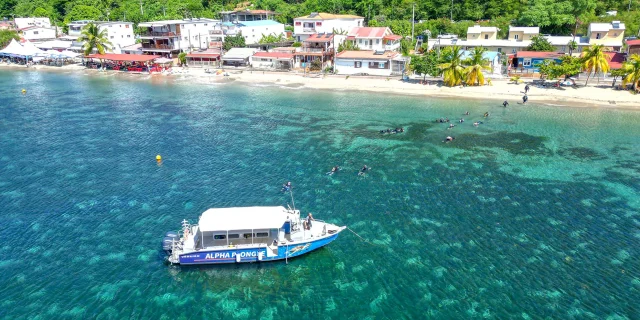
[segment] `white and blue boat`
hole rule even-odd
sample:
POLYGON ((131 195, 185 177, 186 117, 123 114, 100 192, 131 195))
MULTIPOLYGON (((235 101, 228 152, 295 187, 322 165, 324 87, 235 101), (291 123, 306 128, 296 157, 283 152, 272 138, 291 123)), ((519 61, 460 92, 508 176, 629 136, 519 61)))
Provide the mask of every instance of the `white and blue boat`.
POLYGON ((191 225, 184 219, 181 232, 168 232, 163 241, 163 248, 168 254, 167 261, 172 264, 189 265, 233 263, 243 263, 285 260, 302 255, 322 247, 335 240, 346 227, 339 226, 315 219, 301 219, 299 210, 285 208, 281 206, 272 207, 247 207, 215 208, 209 209, 202 213, 197 225, 191 225))

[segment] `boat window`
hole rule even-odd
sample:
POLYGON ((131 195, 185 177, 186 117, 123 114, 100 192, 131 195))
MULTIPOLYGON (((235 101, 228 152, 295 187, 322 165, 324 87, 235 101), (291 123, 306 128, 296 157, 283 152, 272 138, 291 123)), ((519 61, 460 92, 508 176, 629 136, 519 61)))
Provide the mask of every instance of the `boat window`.
POLYGON ((214 239, 217 240, 222 240, 226 239, 226 236, 224 235, 214 235, 214 239))
POLYGON ((243 235, 245 239, 247 239, 252 238, 252 234, 250 233, 244 233, 244 235, 243 235))
POLYGON ((229 234, 228 237, 230 239, 237 239, 239 238, 239 234, 229 234))
POLYGON ((258 232, 260 233, 255 233, 255 237, 268 237, 269 235, 269 233, 267 232, 258 232))

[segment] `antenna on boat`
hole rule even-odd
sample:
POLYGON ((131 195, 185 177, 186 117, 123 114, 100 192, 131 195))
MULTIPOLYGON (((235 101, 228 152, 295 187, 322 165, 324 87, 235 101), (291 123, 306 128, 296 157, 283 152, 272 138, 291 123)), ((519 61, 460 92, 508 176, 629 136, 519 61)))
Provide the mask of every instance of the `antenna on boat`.
POLYGON ((293 210, 295 211, 295 204, 293 195, 292 191, 293 187, 291 187, 289 191, 290 191, 290 193, 292 201, 293 210))

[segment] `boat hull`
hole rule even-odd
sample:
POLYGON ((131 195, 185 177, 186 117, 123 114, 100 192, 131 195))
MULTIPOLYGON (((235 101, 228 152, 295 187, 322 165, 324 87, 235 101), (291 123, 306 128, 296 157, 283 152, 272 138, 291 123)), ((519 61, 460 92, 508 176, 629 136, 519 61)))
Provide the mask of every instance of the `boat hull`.
POLYGON ((179 259, 179 264, 184 265, 214 264, 237 263, 247 263, 273 261, 283 260, 293 258, 307 253, 322 247, 328 244, 336 239, 340 232, 336 232, 335 234, 314 240, 287 245, 279 245, 277 255, 268 256, 267 251, 272 249, 266 247, 256 248, 227 248, 212 250, 203 250, 180 254, 179 259))

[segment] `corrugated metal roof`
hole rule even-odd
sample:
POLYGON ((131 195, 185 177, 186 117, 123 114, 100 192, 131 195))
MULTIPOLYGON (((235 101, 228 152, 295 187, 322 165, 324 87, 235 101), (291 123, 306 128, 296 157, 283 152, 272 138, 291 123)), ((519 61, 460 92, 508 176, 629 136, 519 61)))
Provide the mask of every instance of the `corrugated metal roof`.
POLYGON ((380 38, 384 37, 387 33, 391 33, 390 29, 386 27, 354 27, 348 34, 348 36, 354 36, 357 38, 380 38))

